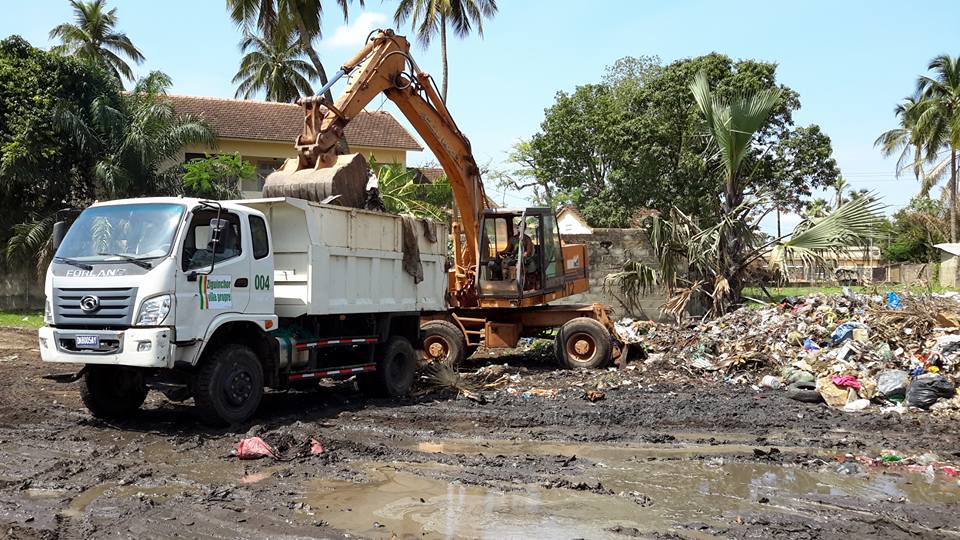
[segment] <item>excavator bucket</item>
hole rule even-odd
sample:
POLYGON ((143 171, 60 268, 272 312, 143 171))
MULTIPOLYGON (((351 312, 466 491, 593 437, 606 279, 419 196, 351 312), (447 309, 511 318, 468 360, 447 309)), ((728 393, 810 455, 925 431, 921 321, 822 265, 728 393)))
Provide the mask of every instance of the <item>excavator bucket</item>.
POLYGON ((364 157, 359 154, 338 155, 334 166, 315 169, 311 168, 298 170, 298 159, 289 159, 282 168, 272 173, 266 178, 262 197, 283 197, 296 198, 319 202, 332 196, 339 195, 335 204, 348 207, 363 208, 366 197, 366 190, 370 169, 364 157))

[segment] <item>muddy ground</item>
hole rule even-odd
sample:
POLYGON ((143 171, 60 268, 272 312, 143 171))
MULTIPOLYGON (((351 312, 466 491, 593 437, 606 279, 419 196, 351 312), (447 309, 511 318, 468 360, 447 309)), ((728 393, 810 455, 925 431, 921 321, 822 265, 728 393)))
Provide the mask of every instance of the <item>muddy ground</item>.
POLYGON ((93 419, 81 406, 76 385, 58 385, 40 377, 55 370, 39 362, 34 331, 0 330, 0 538, 258 538, 770 538, 955 537, 960 535, 959 486, 941 467, 874 466, 845 456, 878 456, 885 448, 904 456, 921 455, 920 461, 959 462, 955 421, 920 413, 902 415, 846 413, 788 400, 776 391, 758 392, 746 386, 619 372, 558 372, 538 353, 472 360, 473 368, 510 360, 507 385, 485 391, 486 404, 432 394, 400 402, 365 400, 346 382, 310 391, 269 394, 254 422, 231 430, 209 430, 195 421, 188 403, 176 405, 153 393, 139 416, 116 425, 93 419), (255 434, 277 447, 283 460, 240 461, 230 455, 239 438, 255 434), (593 403, 584 399, 585 390, 600 384, 605 398, 593 403), (323 443, 323 454, 302 456, 312 437, 323 443), (559 395, 522 395, 531 388, 559 389, 559 395))

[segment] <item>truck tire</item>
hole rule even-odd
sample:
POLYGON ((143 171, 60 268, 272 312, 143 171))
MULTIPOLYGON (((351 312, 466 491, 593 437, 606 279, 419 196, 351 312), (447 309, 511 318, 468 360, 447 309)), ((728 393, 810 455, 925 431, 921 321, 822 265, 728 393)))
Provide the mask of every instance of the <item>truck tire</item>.
POLYGON ((375 372, 364 374, 357 379, 360 390, 366 395, 373 397, 386 397, 395 398, 407 396, 414 381, 417 363, 417 354, 408 340, 402 337, 395 336, 390 338, 385 346, 377 349, 377 368, 375 372))
POLYGON ((82 401, 91 414, 97 418, 114 419, 130 415, 141 407, 146 397, 148 390, 144 383, 142 373, 135 369, 118 366, 102 365, 88 365, 85 370, 80 390, 82 401))
POLYGON ((262 365, 252 349, 242 344, 227 344, 214 351, 204 362, 194 377, 194 398, 197 411, 202 421, 210 425, 221 426, 241 423, 249 419, 256 411, 263 397, 264 389, 262 365))
POLYGON ((560 328, 555 341, 555 354, 560 366, 572 369, 581 368, 598 368, 606 366, 610 360, 612 350, 610 333, 602 324, 592 318, 578 317, 567 322, 560 328))
POLYGON ((426 362, 441 362, 453 366, 458 366, 462 363, 466 356, 467 347, 464 335, 456 325, 447 321, 429 321, 420 328, 423 333, 423 357, 426 362))

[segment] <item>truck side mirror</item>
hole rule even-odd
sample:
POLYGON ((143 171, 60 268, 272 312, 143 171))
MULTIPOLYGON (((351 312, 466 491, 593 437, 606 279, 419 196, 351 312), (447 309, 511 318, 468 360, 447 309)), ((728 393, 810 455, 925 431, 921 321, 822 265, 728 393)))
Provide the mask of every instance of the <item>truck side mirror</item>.
POLYGON ((68 228, 66 221, 58 221, 53 224, 51 238, 53 246, 53 251, 56 252, 60 246, 67 232, 68 228))

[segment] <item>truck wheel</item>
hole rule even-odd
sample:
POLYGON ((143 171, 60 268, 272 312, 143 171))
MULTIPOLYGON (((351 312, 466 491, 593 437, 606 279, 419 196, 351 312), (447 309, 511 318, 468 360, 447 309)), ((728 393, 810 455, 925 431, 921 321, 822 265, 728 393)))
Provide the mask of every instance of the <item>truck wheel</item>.
POLYGON ((257 409, 262 399, 264 391, 262 366, 254 351, 245 345, 229 344, 218 349, 205 361, 195 376, 194 398, 198 413, 205 423, 221 426, 240 423, 249 419, 257 409))
POLYGON ((143 403, 148 392, 141 372, 135 369, 117 366, 101 365, 88 365, 85 371, 80 390, 82 401, 91 414, 98 418, 120 418, 128 415, 139 409, 143 403))
POLYGON ((610 335, 607 329, 600 323, 593 319, 580 317, 571 320, 563 325, 557 335, 555 343, 555 351, 557 359, 561 366, 573 369, 578 368, 597 368, 605 366, 609 363, 612 348, 610 335))
POLYGON ((420 327, 424 335, 423 344, 423 357, 426 362, 440 362, 455 366, 461 365, 466 356, 466 341, 462 332, 453 324, 447 321, 431 321, 420 327))
POLYGON ((375 397, 386 397, 395 398, 407 395, 414 381, 416 368, 417 354, 407 339, 396 336, 390 338, 385 347, 378 349, 377 371, 365 374, 357 378, 358 385, 364 394, 375 397))

